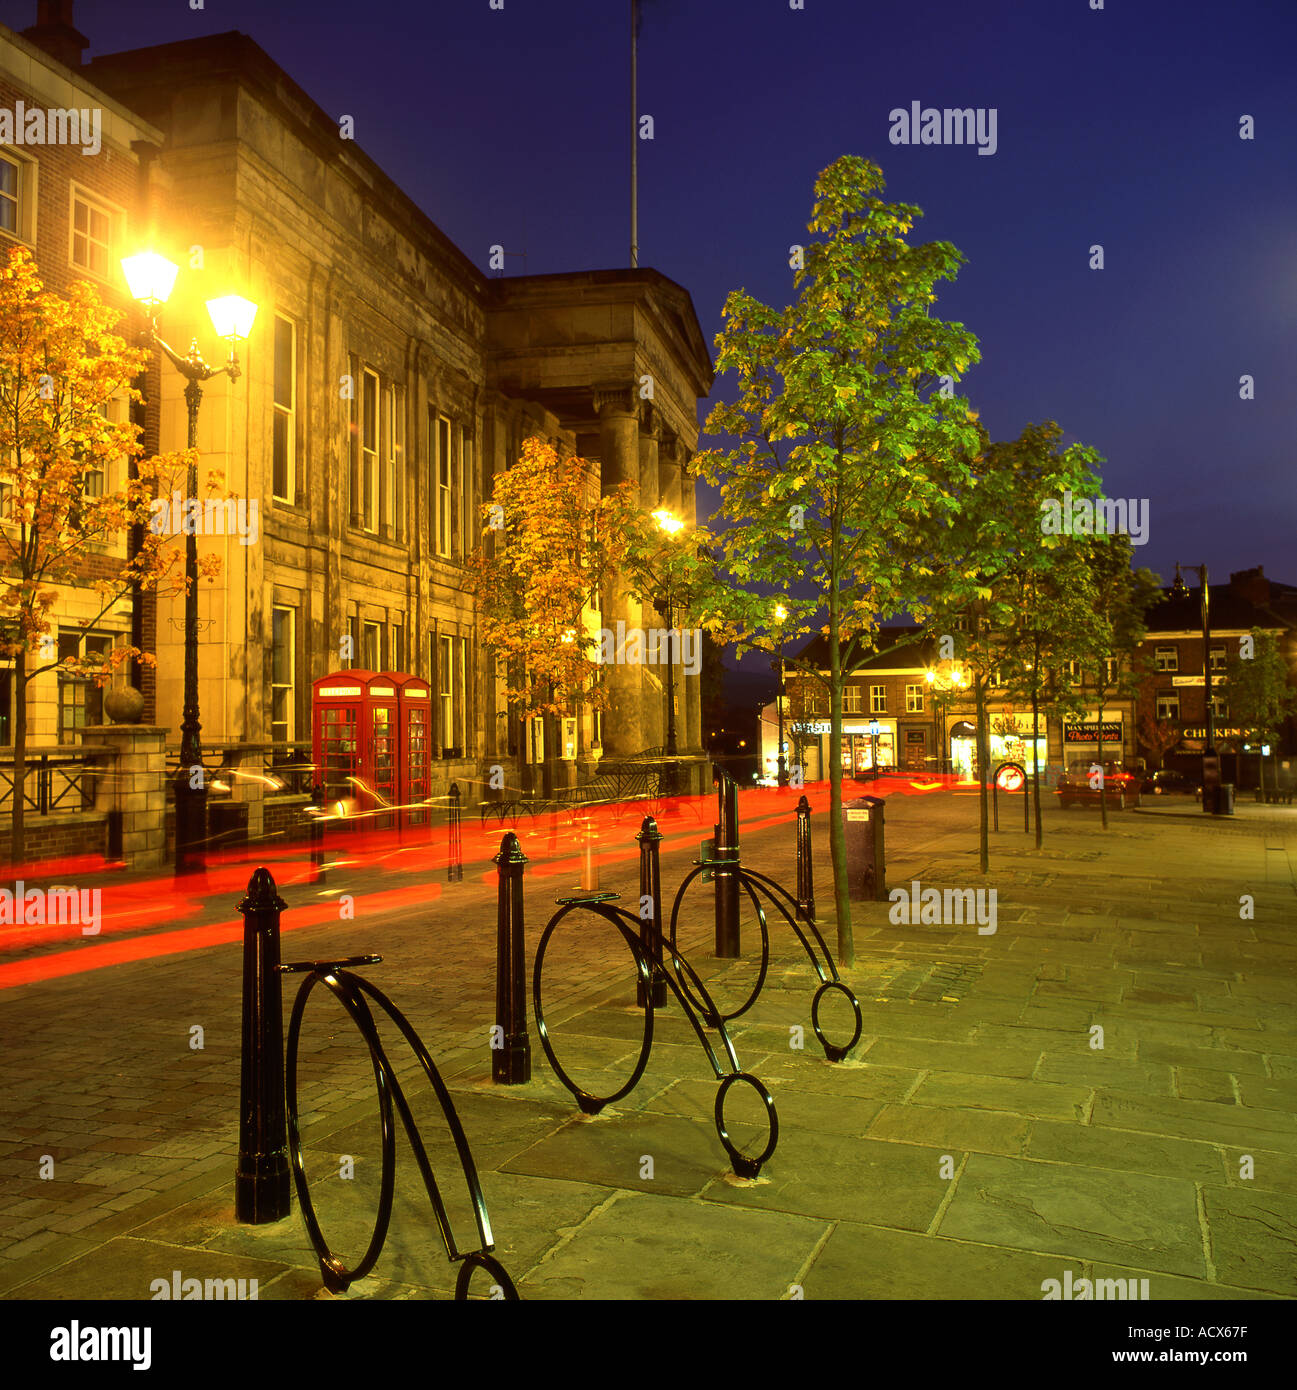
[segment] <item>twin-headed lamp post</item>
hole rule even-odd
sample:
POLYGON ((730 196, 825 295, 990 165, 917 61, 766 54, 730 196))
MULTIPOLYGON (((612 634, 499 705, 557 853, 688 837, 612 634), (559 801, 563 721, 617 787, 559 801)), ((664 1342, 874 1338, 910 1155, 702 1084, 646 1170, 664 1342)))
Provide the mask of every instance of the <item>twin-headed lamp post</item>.
MULTIPOLYGON (((657 605, 667 620, 667 726, 665 750, 668 760, 678 756, 675 712, 674 677, 674 655, 672 634, 673 622, 672 596, 668 580, 661 590, 662 596, 657 605)), ((684 523, 667 509, 658 509, 651 514, 660 529, 667 537, 673 537, 683 528, 684 523)), ((674 795, 677 787, 676 766, 674 762, 669 762, 667 770, 665 791, 669 795, 674 795)))
MULTIPOLYGON (((216 369, 205 364, 194 336, 188 353, 183 358, 156 333, 157 314, 170 296, 179 268, 155 252, 145 251, 121 261, 130 292, 148 318, 150 342, 164 353, 186 380, 185 396, 188 414, 187 443, 191 453, 187 480, 189 501, 198 498, 197 463, 191 452, 197 449, 197 425, 203 382, 224 373, 233 383, 241 374, 235 347, 249 336, 258 306, 241 296, 233 295, 206 301, 216 334, 230 344, 227 364, 216 369)), ((184 683, 180 760, 175 786, 175 874, 200 872, 205 866, 205 844, 207 837, 207 790, 202 766, 198 690, 198 647, 196 526, 191 520, 185 527, 185 560, 184 683), (198 772, 198 786, 194 785, 194 772, 198 772)))

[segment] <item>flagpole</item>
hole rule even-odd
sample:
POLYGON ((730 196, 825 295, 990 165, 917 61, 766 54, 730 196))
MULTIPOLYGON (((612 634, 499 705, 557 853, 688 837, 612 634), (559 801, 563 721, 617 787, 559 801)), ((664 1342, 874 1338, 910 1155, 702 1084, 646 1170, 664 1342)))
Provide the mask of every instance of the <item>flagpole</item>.
POLYGON ((638 0, 631 0, 631 64, 630 83, 631 105, 631 171, 630 194, 630 264, 633 269, 638 267, 637 193, 638 120, 637 105, 637 58, 638 0))

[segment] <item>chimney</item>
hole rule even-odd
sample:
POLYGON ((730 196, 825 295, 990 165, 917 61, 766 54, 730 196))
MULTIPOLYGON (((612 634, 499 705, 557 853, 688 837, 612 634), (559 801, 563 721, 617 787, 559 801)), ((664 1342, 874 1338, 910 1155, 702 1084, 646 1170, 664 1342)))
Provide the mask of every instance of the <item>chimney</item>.
POLYGON ((78 69, 82 64, 82 53, 90 41, 76 29, 73 23, 73 0, 38 0, 37 24, 22 31, 22 35, 67 68, 78 69))
POLYGON ((1230 589, 1234 594, 1253 604, 1267 604, 1270 598, 1270 582, 1264 577, 1263 567, 1259 567, 1230 574, 1230 589))

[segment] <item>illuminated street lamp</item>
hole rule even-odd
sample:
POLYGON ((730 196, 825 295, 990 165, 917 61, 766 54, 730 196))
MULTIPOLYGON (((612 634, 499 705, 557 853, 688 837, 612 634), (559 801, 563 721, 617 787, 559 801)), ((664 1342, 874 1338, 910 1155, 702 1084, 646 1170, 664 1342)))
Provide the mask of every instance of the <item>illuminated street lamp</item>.
POLYGON ((932 666, 925 670, 925 678, 933 698, 934 734, 940 748, 938 772, 944 773, 946 769, 946 738, 943 717, 948 710, 951 694, 956 691, 962 692, 967 682, 966 674, 958 667, 952 668, 946 676, 940 677, 932 666))
MULTIPOLYGON (((673 622, 672 598, 669 581, 663 587, 658 606, 665 616, 667 627, 667 723, 666 755, 669 760, 678 756, 676 731, 674 682, 674 656, 672 636, 673 622)), ((666 509, 658 509, 651 514, 660 529, 667 537, 673 537, 684 527, 684 522, 666 509)), ((666 771, 666 795, 673 796, 676 790, 676 764, 669 761, 666 771)))
MULTIPOLYGON (((785 682, 784 659, 781 636, 781 649, 778 657, 772 664, 777 673, 778 683, 776 700, 777 710, 777 783, 778 787, 786 788, 789 784, 785 753, 783 700, 785 682)), ((775 620, 781 624, 787 620, 788 612, 784 605, 777 604, 774 611, 775 620)))
MULTIPOLYGON (((149 341, 162 351, 186 380, 185 398, 188 414, 187 444, 191 453, 187 480, 189 501, 198 495, 197 463, 191 452, 197 449, 197 425, 203 382, 223 373, 235 382, 241 374, 236 346, 248 338, 257 312, 256 303, 235 294, 206 301, 216 335, 228 343, 229 355, 225 366, 216 369, 206 365, 194 336, 188 354, 182 357, 157 334, 156 321, 174 286, 178 267, 154 251, 145 251, 121 260, 130 293, 147 316, 149 341)), ((178 876, 204 869, 203 847, 207 834, 207 788, 191 786, 191 772, 202 765, 198 692, 197 552, 195 526, 186 527, 185 550, 186 597, 184 626, 185 642, 183 710, 181 729, 180 764, 175 785, 176 828, 175 871, 178 876)))

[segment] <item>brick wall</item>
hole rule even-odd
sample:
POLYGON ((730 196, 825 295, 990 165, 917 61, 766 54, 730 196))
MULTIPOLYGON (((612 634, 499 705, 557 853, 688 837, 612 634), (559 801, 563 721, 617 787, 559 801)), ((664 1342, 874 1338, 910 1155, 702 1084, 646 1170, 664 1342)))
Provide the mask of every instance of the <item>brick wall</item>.
MULTIPOLYGON (((88 812, 71 815, 28 816, 24 821, 25 839, 24 864, 88 855, 105 855, 108 817, 103 813, 88 812)), ((12 825, 6 815, 0 822, 0 845, 6 858, 11 841, 12 825)))

